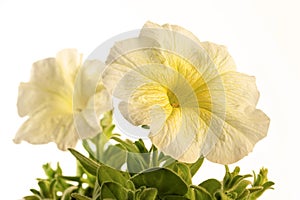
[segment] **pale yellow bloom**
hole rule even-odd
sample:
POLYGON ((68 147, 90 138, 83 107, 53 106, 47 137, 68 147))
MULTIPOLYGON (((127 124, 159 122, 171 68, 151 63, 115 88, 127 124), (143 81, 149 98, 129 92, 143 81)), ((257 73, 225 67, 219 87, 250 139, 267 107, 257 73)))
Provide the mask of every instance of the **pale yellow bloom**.
POLYGON ((208 42, 201 42, 191 33, 181 27, 167 24, 162 26, 153 23, 147 22, 142 29, 138 38, 133 38, 118 42, 112 48, 107 60, 107 67, 103 73, 103 83, 114 96, 122 100, 119 108, 126 119, 135 125, 150 125, 150 140, 164 153, 184 162, 195 162, 201 155, 212 161, 225 164, 236 162, 248 154, 259 140, 266 136, 269 123, 269 118, 261 111, 255 108, 259 97, 255 82, 255 78, 241 73, 236 72, 236 65, 224 46, 208 42))
POLYGON ((33 64, 32 68, 30 81, 26 83, 21 83, 19 87, 19 93, 17 105, 20 117, 29 116, 26 122, 21 126, 16 135, 14 140, 17 144, 23 140, 33 144, 42 144, 51 142, 55 142, 60 150, 64 150, 75 146, 79 138, 93 137, 101 131, 99 124, 99 118, 102 113, 111 109, 111 101, 110 96, 101 83, 101 73, 104 68, 104 64, 96 60, 92 60, 82 63, 82 55, 78 53, 76 49, 65 49, 56 54, 56 58, 50 58, 38 61, 33 64))

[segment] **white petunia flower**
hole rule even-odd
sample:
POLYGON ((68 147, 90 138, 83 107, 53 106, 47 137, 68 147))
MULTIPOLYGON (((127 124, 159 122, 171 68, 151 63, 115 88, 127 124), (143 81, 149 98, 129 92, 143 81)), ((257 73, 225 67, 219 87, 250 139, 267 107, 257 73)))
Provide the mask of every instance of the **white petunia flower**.
POLYGON ((195 162, 201 155, 214 162, 225 164, 236 162, 248 154, 259 140, 266 136, 269 124, 269 118, 261 111, 255 108, 259 97, 255 82, 255 78, 235 71, 235 63, 224 46, 208 42, 200 42, 192 33, 180 27, 168 24, 161 26, 147 21, 138 37, 117 42, 111 50, 107 60, 107 67, 103 73, 103 83, 111 94, 122 101, 119 108, 126 119, 134 125, 150 125, 150 138, 154 145, 166 154, 180 161, 187 162, 195 162))
POLYGON ((23 140, 33 144, 43 144, 51 142, 55 142, 60 150, 65 150, 76 145, 78 139, 92 137, 101 132, 101 128, 99 124, 99 118, 101 114, 111 109, 111 101, 110 96, 104 87, 101 82, 101 73, 104 68, 104 64, 96 60, 88 60, 82 64, 82 55, 78 53, 76 49, 65 49, 56 54, 56 58, 49 58, 35 62, 32 67, 30 82, 20 84, 19 88, 18 103, 17 101, 18 112, 21 117, 28 116, 28 118, 18 131, 13 141, 19 143, 23 140))

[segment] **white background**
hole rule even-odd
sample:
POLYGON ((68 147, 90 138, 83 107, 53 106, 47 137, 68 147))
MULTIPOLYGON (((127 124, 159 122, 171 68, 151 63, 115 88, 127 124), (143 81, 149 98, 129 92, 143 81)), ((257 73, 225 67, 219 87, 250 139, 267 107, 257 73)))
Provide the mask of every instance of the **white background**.
MULTIPOLYGON (((24 119, 20 119, 17 114, 16 103, 19 82, 29 80, 30 70, 32 62, 51 56, 55 56, 56 52, 66 47, 75 47, 86 56, 104 41, 117 34, 141 27, 148 20, 161 24, 166 23, 181 25, 194 33, 199 39, 226 45, 237 63, 238 71, 256 76, 257 84, 261 94, 258 106, 271 118, 271 123, 267 137, 257 144, 253 152, 237 163, 230 166, 232 168, 237 165, 241 167, 243 173, 249 173, 263 166, 269 168, 269 178, 276 183, 274 191, 267 191, 261 199, 295 200, 299 198, 299 155, 300 150, 299 113, 299 94, 300 78, 299 45, 300 25, 299 2, 290 0, 280 1, 269 0, 191 1, 160 1, 156 0, 148 1, 133 0, 125 1, 10 1, 1 0, 0 7, 0 117, 0 199, 11 200, 19 199, 25 195, 30 194, 29 189, 36 186, 35 177, 44 177, 41 165, 47 162, 61 162, 68 175, 74 173, 75 161, 68 152, 61 152, 57 150, 54 144, 35 146, 24 143, 17 145, 12 142, 15 133, 24 119)), ((194 180, 196 184, 208 177, 222 178, 224 171, 223 166, 206 161, 194 180)))

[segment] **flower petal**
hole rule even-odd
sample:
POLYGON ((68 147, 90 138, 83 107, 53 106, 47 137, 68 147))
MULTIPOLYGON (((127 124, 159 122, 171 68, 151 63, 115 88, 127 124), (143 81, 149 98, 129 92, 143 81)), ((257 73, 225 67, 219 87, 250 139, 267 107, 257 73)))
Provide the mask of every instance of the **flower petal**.
MULTIPOLYGON (((138 116, 134 116, 133 117, 134 113, 139 114, 142 110, 144 111, 143 115, 149 111, 152 106, 158 105, 163 108, 168 110, 167 106, 171 106, 169 97, 167 96, 169 92, 173 93, 178 99, 177 105, 198 108, 198 102, 192 88, 186 79, 177 72, 171 68, 167 66, 154 64, 151 65, 145 65, 127 73, 120 81, 116 87, 113 95, 118 98, 122 100, 132 106, 129 110, 132 119, 145 122, 150 120, 143 119, 138 116)), ((133 124, 141 124, 137 122, 133 124)))
POLYGON ((245 156, 250 152, 251 152, 255 144, 260 140, 266 136, 269 124, 269 118, 261 111, 250 107, 243 112, 245 113, 238 113, 240 112, 233 113, 227 117, 220 140, 216 144, 214 148, 206 155, 207 159, 213 162, 224 164, 230 164, 235 162, 241 159, 245 156))
POLYGON ((222 74, 229 71, 236 71, 236 66, 234 61, 231 56, 228 52, 226 47, 221 45, 219 45, 209 42, 201 42, 201 46, 206 50, 206 52, 210 58, 214 63, 218 70, 219 74, 222 74))
POLYGON ((125 119, 126 119, 133 124, 137 126, 142 125, 149 125, 151 121, 150 115, 150 111, 153 106, 157 106, 161 107, 165 110, 169 110, 170 112, 170 107, 167 95, 166 94, 167 92, 165 88, 156 83, 149 83, 138 87, 132 93, 128 101, 126 102, 124 101, 120 103, 119 108, 121 112, 125 119))
POLYGON ((177 44, 175 43, 171 43, 172 39, 174 42, 174 36, 176 37, 176 35, 177 34, 173 35, 173 33, 179 33, 181 35, 187 38, 188 38, 196 43, 200 43, 199 39, 192 33, 184 28, 177 25, 175 25, 165 24, 161 26, 158 24, 149 21, 144 24, 144 25, 141 31, 140 36, 141 37, 145 37, 152 38, 157 41, 162 47, 166 47, 163 45, 168 45, 167 49, 171 49, 175 51, 180 49, 176 49, 177 44))
POLYGON ((199 115, 194 109, 188 108, 176 108, 172 110, 171 114, 168 115, 158 108, 154 108, 152 111, 152 122, 150 126, 150 133, 149 137, 154 145, 156 146, 167 155, 169 155, 178 160, 183 162, 192 163, 196 161, 200 157, 201 153, 201 148, 199 148, 204 142, 205 135, 201 135, 205 133, 206 127, 205 123, 201 125, 199 115))
MULTIPOLYGON (((202 47, 202 44, 193 34, 186 30, 178 26, 171 25, 167 24, 162 26, 152 23, 148 22, 144 26, 140 34, 140 38, 150 38, 156 41, 160 46, 160 53, 163 57, 162 61, 164 65, 170 66, 177 70, 181 75, 186 76, 190 73, 197 76, 193 78, 194 80, 201 79, 207 82, 215 77, 219 75, 218 66, 220 59, 216 59, 220 55, 215 55, 215 49, 207 47, 206 42, 202 47), (214 62, 213 58, 214 59, 219 62, 214 62)), ((221 52, 225 54, 225 51, 219 51, 221 52)))
POLYGON ((82 59, 82 55, 78 54, 77 49, 65 49, 57 53, 56 58, 51 58, 45 59, 38 61, 33 64, 31 74, 31 78, 30 82, 36 83, 40 85, 40 87, 53 91, 59 90, 63 93, 69 92, 73 87, 74 82, 76 77, 76 74, 81 64, 82 59))
POLYGON ((158 47, 156 43, 152 40, 148 38, 132 38, 134 39, 129 39, 117 42, 111 50, 106 62, 107 66, 103 73, 102 78, 103 78, 103 82, 108 91, 112 94, 115 87, 125 74, 129 72, 145 65, 152 64, 156 64, 154 63, 160 64, 161 62, 159 58, 158 51, 153 48, 158 47))
POLYGON ((119 107, 121 112, 127 120, 131 122, 135 125, 141 125, 150 124, 150 110, 152 106, 157 105, 161 106, 165 109, 168 109, 168 101, 167 92, 166 88, 162 85, 161 81, 159 77, 164 79, 165 81, 163 84, 168 85, 172 83, 177 82, 170 77, 172 76, 168 76, 168 69, 161 68, 159 72, 160 67, 156 65, 145 65, 129 72, 128 71, 115 87, 113 95, 123 101, 119 107))
POLYGON ((60 67, 63 73, 65 79, 71 81, 69 82, 74 83, 78 71, 82 63, 82 54, 79 54, 77 50, 75 49, 65 49, 57 53, 56 57, 56 61, 60 67))
POLYGON ((18 112, 21 117, 28 115, 31 116, 37 112, 37 110, 41 110, 42 108, 47 109, 52 113, 62 114, 71 113, 72 111, 72 103, 70 98, 58 91, 44 90, 46 89, 42 88, 39 84, 32 83, 31 82, 27 83, 21 83, 19 87, 18 101, 17 102, 18 112))
POLYGON ((40 60, 33 63, 31 71, 31 81, 33 82, 40 83, 44 83, 45 88, 49 88, 50 85, 51 87, 49 79, 57 78, 58 79, 53 82, 58 83, 62 83, 63 81, 61 75, 60 77, 61 72, 59 68, 57 66, 56 59, 54 58, 49 58, 41 60, 40 60))
POLYGON ((102 84, 101 75, 101 74, 105 67, 103 62, 96 60, 87 60, 83 65, 78 71, 74 88, 73 99, 73 106, 75 110, 80 109, 82 109, 87 105, 90 98, 92 96, 100 90, 104 89, 102 84))
POLYGON ((28 142, 32 144, 43 144, 51 142, 57 143, 58 148, 62 150, 66 150, 70 147, 75 147, 78 137, 74 130, 72 116, 71 114, 67 115, 51 115, 45 110, 41 110, 32 116, 21 126, 16 135, 14 139, 14 143, 19 143, 23 140, 28 142))
POLYGON ((100 120, 101 114, 108 111, 112 109, 112 105, 111 98, 107 91, 103 89, 102 91, 96 93, 95 95, 91 96, 85 108, 79 112, 75 112, 74 117, 74 124, 76 128, 77 132, 82 139, 89 138, 91 138, 102 132, 102 129, 99 122, 100 120))
POLYGON ((34 113, 36 109, 40 109, 40 107, 48 107, 58 112, 71 112, 70 108, 72 107, 72 95, 74 84, 74 77, 81 59, 76 50, 72 49, 65 49, 57 54, 57 58, 50 58, 38 61, 33 64, 31 74, 31 78, 29 83, 21 83, 19 88, 18 105, 18 111, 20 116, 30 115, 30 113, 34 113), (71 60, 73 59, 77 61, 71 60))
MULTIPOLYGON (((219 137, 220 139, 214 148, 208 153, 207 157, 209 160, 223 164, 227 164, 235 162, 239 160, 251 152, 255 144, 261 139, 266 136, 269 124, 269 119, 262 111, 255 109, 259 96, 255 82, 255 78, 236 72, 228 72, 221 75, 223 88, 224 88, 225 100, 225 113, 217 109, 212 113, 212 118, 219 118, 219 120, 224 121, 220 128, 221 133, 219 137)), ((215 90, 214 95, 216 97, 222 95, 219 86, 220 83, 215 82, 213 80, 208 83, 211 93, 215 90)), ((206 110, 202 110, 202 112, 209 112, 206 110)), ((221 107, 217 105, 211 105, 215 106, 221 107)))
POLYGON ((90 99, 87 105, 87 108, 89 108, 93 107, 97 116, 99 116, 104 113, 108 111, 112 110, 112 103, 111 96, 106 89, 103 88, 94 95, 94 100, 90 99))

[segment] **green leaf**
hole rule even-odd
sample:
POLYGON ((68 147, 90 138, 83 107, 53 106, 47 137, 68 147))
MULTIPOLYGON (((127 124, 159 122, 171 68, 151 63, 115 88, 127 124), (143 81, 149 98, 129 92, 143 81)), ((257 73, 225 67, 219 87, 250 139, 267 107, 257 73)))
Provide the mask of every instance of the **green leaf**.
POLYGON ((73 193, 71 194, 72 198, 75 198, 77 200, 93 200, 90 198, 77 193, 73 193))
POLYGON ((49 190, 50 186, 49 182, 46 180, 42 180, 38 182, 38 184, 40 188, 41 196, 44 198, 52 198, 52 194, 49 190))
POLYGON ((248 189, 244 190, 244 192, 238 196, 237 200, 246 200, 250 193, 248 189))
POLYGON ((101 186, 99 184, 98 177, 97 180, 95 183, 94 189, 92 195, 92 199, 95 200, 99 199, 100 198, 101 186))
POLYGON ((147 188, 143 190, 139 193, 138 193, 136 198, 138 199, 136 200, 155 200, 157 196, 157 194, 158 192, 156 188, 147 188))
POLYGON ((115 144, 117 145, 109 145, 105 151, 102 158, 99 160, 104 164, 116 169, 121 169, 121 168, 124 164, 126 161, 127 153, 125 149, 119 144, 115 144))
POLYGON ((97 160, 96 156, 97 158, 96 152, 92 149, 97 147, 92 145, 95 145, 92 140, 93 139, 83 139, 82 142, 82 144, 84 148, 88 153, 89 154, 89 158, 94 158, 92 159, 97 160), (94 144, 91 144, 92 143, 94 144))
POLYGON ((249 189, 250 192, 249 199, 256 199, 260 197, 267 189, 273 189, 272 187, 274 184, 274 182, 269 181, 264 184, 265 185, 260 186, 256 186, 252 188, 249 189), (256 188, 256 190, 252 190, 255 188, 256 188), (260 190, 257 189, 260 188, 260 190))
POLYGON ((159 197, 162 197, 166 195, 184 195, 188 192, 188 187, 184 180, 170 169, 162 168, 152 168, 135 175, 134 175, 131 179, 137 188, 144 186, 152 188, 157 188, 159 197))
POLYGON ((144 170, 149 168, 149 166, 150 158, 149 153, 140 154, 142 153, 136 153, 128 152, 127 155, 127 168, 130 173, 138 173, 144 170))
POLYGON ((200 186, 198 186, 192 185, 191 188, 193 188, 194 194, 194 200, 214 200, 211 194, 204 188, 200 186))
POLYGON ((268 181, 267 175, 268 173, 268 169, 264 168, 261 168, 259 173, 257 176, 254 171, 253 173, 254 175, 254 182, 253 186, 260 186, 264 184, 264 183, 268 181))
POLYGON ((232 172, 230 172, 228 167, 229 166, 225 165, 225 169, 226 169, 225 175, 223 179, 223 186, 225 191, 230 189, 230 188, 236 183, 232 182, 234 178, 235 177, 237 176, 236 180, 237 179, 241 178, 243 177, 239 175, 240 168, 239 167, 235 167, 234 171, 232 172))
POLYGON ((172 158, 173 157, 168 156, 164 156, 163 158, 160 156, 165 154, 160 153, 159 158, 159 163, 163 163, 163 167, 168 167, 168 166, 173 164, 173 163, 177 161, 172 158))
POLYGON ((72 186, 68 188, 63 192, 63 194, 61 200, 70 200, 71 198, 71 194, 78 189, 77 186, 72 186))
POLYGON ((262 168, 257 176, 255 173, 256 172, 253 172, 254 176, 253 187, 248 189, 250 191, 249 198, 250 199, 256 199, 262 195, 267 189, 273 189, 272 187, 274 184, 274 182, 268 181, 268 176, 267 178, 268 170, 269 169, 263 168, 262 168))
POLYGON ((57 177, 59 178, 70 181, 78 182, 82 181, 80 179, 80 177, 76 176, 59 176, 61 177, 57 177))
POLYGON ((95 176, 96 176, 98 167, 100 166, 100 164, 86 157, 77 151, 73 149, 69 148, 69 151, 73 154, 83 167, 86 171, 95 176))
POLYGON ((109 126, 104 128, 102 135, 103 133, 107 138, 111 138, 113 134, 113 129, 114 131, 115 125, 113 124, 109 126))
POLYGON ((149 168, 150 162, 150 154, 145 146, 144 142, 141 140, 139 140, 133 143, 132 141, 128 140, 123 141, 123 140, 117 137, 113 137, 111 138, 115 140, 123 147, 122 151, 124 152, 128 152, 126 157, 125 156, 122 158, 126 158, 127 169, 130 173, 138 173, 144 170, 149 168))
POLYGON ((126 157, 126 149, 122 146, 119 144, 116 144, 112 145, 108 145, 106 149, 102 158, 101 157, 101 162, 105 163, 106 166, 108 161, 113 160, 116 158, 123 157, 123 163, 125 163, 126 157))
POLYGON ((107 111, 109 112, 104 113, 104 115, 100 122, 101 126, 104 127, 110 126, 112 123, 112 111, 107 111))
POLYGON ((49 187, 49 191, 52 195, 53 197, 57 195, 56 192, 57 188, 56 190, 57 186, 57 179, 55 178, 56 179, 52 179, 52 180, 49 187))
POLYGON ((59 163, 57 163, 56 175, 61 176, 62 174, 62 170, 59 163))
POLYGON ((30 189, 30 191, 34 194, 38 196, 41 196, 41 194, 38 190, 34 189, 30 189))
POLYGON ((230 192, 233 191, 236 193, 237 193, 238 197, 244 192, 249 184, 251 184, 251 182, 247 180, 242 180, 240 181, 230 189, 230 192))
POLYGON ((222 185, 218 180, 214 179, 209 179, 205 181, 198 185, 202 188, 205 188, 207 192, 211 194, 211 196, 215 196, 213 195, 219 190, 221 190, 222 186, 222 185))
POLYGON ((118 142, 123 146, 130 152, 136 153, 140 153, 139 149, 134 144, 133 142, 127 139, 125 141, 118 137, 113 136, 110 138, 118 142))
POLYGON ((37 196, 26 196, 22 198, 25 200, 41 200, 41 198, 37 196))
POLYGON ((275 183, 271 181, 267 181, 269 182, 265 182, 262 186, 265 188, 270 189, 274 189, 270 187, 276 184, 275 183))
POLYGON ((125 188, 134 190, 135 189, 133 183, 128 179, 130 179, 130 175, 126 172, 123 172, 112 168, 104 165, 101 165, 98 169, 98 173, 97 178, 98 176, 98 181, 99 185, 101 185, 105 182, 112 182, 117 183, 124 186, 125 188))
POLYGON ((47 163, 42 166, 44 171, 48 178, 54 178, 55 174, 55 172, 51 167, 49 163, 47 163))
POLYGON ((156 147, 152 144, 152 146, 149 152, 149 167, 158 167, 160 166, 159 157, 158 153, 159 153, 156 147), (151 158, 151 163, 150 161, 151 158))
POLYGON ((217 192, 215 195, 215 197, 219 200, 233 200, 235 199, 229 196, 227 195, 229 194, 226 194, 220 191, 221 192, 217 192))
POLYGON ((119 200, 128 200, 128 191, 121 185, 117 183, 113 182, 104 182, 101 187, 101 193, 100 195, 101 199, 107 199, 107 198, 119 200))
MULTIPOLYGON (((229 182, 227 187, 230 188, 234 187, 235 185, 240 184, 238 183, 242 181, 246 178, 251 177, 251 175, 243 175, 245 176, 240 175, 236 175, 236 176, 232 178, 229 182)), ((248 181, 248 185, 249 184, 252 182, 248 181)))
POLYGON ((150 129, 150 126, 146 125, 142 125, 141 127, 145 129, 150 129))
POLYGON ((164 199, 161 200, 188 200, 190 199, 183 196, 173 195, 168 195, 162 198, 164 199))
POLYGON ((222 182, 224 186, 228 185, 228 184, 231 180, 231 174, 227 165, 225 165, 225 169, 226 171, 222 182))
POLYGON ((167 168, 168 168, 172 170, 180 176, 188 185, 192 184, 192 178, 191 174, 190 169, 186 164, 178 162, 174 162, 174 163, 168 166, 167 168))
POLYGON ((194 176, 202 165, 204 160, 204 157, 200 157, 202 158, 199 158, 196 162, 191 164, 187 164, 187 166, 189 166, 192 178, 194 176))
POLYGON ((134 143, 137 147, 138 148, 140 153, 148 153, 148 151, 142 139, 140 139, 134 142, 134 143))

